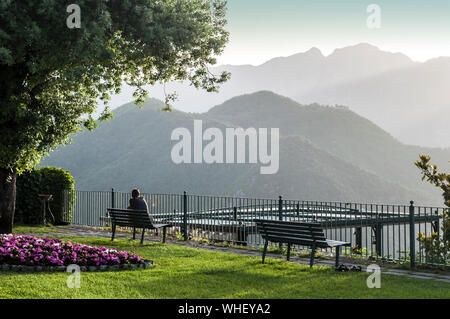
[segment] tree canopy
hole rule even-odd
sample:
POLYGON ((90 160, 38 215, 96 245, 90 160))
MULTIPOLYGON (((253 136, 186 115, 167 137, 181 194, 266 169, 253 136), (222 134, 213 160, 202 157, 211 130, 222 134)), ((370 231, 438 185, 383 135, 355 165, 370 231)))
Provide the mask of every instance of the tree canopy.
MULTIPOLYGON (((134 97, 137 104, 141 104, 147 95, 144 85, 177 80, 187 80, 196 87, 210 91, 216 91, 219 84, 228 79, 229 73, 214 75, 209 72, 208 66, 216 63, 215 57, 221 53, 228 39, 228 33, 225 29, 226 0, 79 0, 74 4, 67 0, 0 0, 0 233, 11 233, 15 207, 16 175, 35 166, 45 154, 57 146, 68 142, 71 134, 83 128, 92 129, 97 125, 93 117, 99 99, 106 103, 99 120, 108 119, 112 116, 107 104, 110 94, 119 93, 123 81, 136 88, 134 97), (77 10, 79 14, 77 23, 71 23, 70 18, 77 10)), ((168 95, 168 101, 174 96, 168 95)))
POLYGON ((97 125, 92 117, 99 98, 106 102, 101 119, 108 119, 111 115, 107 104, 110 94, 119 93, 123 81, 137 88, 134 96, 137 103, 142 103, 147 93, 143 86, 161 81, 188 80, 195 86, 210 91, 217 90, 217 85, 227 80, 229 74, 212 75, 207 66, 215 63, 215 56, 221 53, 228 39, 228 33, 224 30, 226 2, 221 0, 167 0, 161 1, 139 0, 79 0, 81 23, 80 28, 70 28, 66 25, 67 9, 72 1, 50 0, 41 1, 29 0, 0 0, 0 154, 0 168, 19 173, 34 166, 40 158, 56 146, 67 142, 70 134, 84 127, 91 129, 97 125))

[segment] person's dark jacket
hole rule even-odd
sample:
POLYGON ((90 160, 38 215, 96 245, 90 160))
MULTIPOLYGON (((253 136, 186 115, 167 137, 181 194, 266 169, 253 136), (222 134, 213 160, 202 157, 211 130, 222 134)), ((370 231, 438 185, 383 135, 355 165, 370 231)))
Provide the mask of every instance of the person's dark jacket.
POLYGON ((144 198, 141 196, 142 197, 132 198, 131 198, 129 202, 130 204, 130 209, 139 210, 145 210, 149 214, 150 220, 153 224, 153 220, 149 213, 148 206, 148 205, 144 198))
POLYGON ((131 198, 129 202, 130 204, 130 208, 136 210, 144 210, 148 212, 148 207, 147 203, 143 197, 141 196, 142 197, 132 198, 131 198))

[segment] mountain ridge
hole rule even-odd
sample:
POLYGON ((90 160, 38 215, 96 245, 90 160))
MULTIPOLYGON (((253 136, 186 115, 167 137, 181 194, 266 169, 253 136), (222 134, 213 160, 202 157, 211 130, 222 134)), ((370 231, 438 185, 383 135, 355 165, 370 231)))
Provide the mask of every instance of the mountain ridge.
POLYGON ((313 105, 307 106, 301 105, 291 99, 266 91, 237 97, 213 108, 207 113, 187 113, 180 111, 169 112, 157 111, 165 105, 156 99, 148 100, 142 109, 129 103, 118 110, 121 114, 108 123, 101 123, 98 129, 74 137, 74 143, 52 153, 42 164, 62 167, 71 170, 75 177, 78 188, 92 190, 115 188, 124 192, 137 185, 147 192, 181 193, 184 189, 191 193, 217 195, 244 195, 248 197, 286 196, 292 198, 363 202, 408 202, 413 198, 417 203, 438 204, 440 197, 438 190, 421 183, 419 173, 413 164, 419 153, 415 147, 412 151, 375 125, 368 126, 369 121, 344 108, 313 105), (223 130, 227 127, 280 127, 280 170, 276 175, 259 175, 259 164, 175 164, 170 159, 171 147, 176 143, 170 140, 171 131, 176 128, 185 127, 192 130, 193 119, 202 119, 204 128, 215 127, 223 130), (381 161, 385 154, 379 152, 380 148, 392 153, 392 160, 400 160, 390 170, 383 166, 390 161, 381 161), (410 167, 406 170, 400 168, 405 162, 410 167), (379 148, 371 140, 381 140, 379 148), (402 179, 401 174, 413 175, 402 179), (396 150, 405 147, 408 152, 396 150), (368 133, 361 132, 364 127, 368 133), (365 151, 361 155, 361 146, 365 151))
MULTIPOLYGON (((191 87, 184 83, 172 82, 166 84, 166 91, 171 92, 176 91, 181 99, 173 103, 174 107, 184 111, 197 112, 206 112, 211 107, 222 103, 235 96, 267 90, 289 97, 302 104, 345 105, 358 114, 370 120, 406 144, 436 147, 450 147, 450 131, 439 129, 445 124, 445 118, 450 117, 450 93, 446 85, 450 80, 450 57, 441 57, 422 62, 413 61, 403 53, 386 51, 365 42, 355 45, 339 48, 326 56, 317 49, 312 49, 285 57, 276 57, 256 66, 250 65, 237 66, 233 65, 223 65, 211 68, 212 73, 218 74, 222 71, 228 71, 232 73, 231 79, 220 87, 220 93, 206 93, 191 87), (424 123, 437 122, 434 128, 424 123)), ((131 88, 124 86, 124 91, 122 95, 114 97, 112 104, 121 104, 131 99, 131 88)), ((150 87, 150 96, 163 100, 164 96, 162 86, 150 87)))

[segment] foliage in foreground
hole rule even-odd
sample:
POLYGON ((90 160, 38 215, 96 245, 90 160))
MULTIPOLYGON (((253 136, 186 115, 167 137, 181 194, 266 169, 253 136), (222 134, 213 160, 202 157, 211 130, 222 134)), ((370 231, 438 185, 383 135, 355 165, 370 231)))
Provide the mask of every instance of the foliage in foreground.
POLYGON ((16 193, 17 191, 17 199, 15 215, 15 222, 19 222, 29 224, 33 224, 42 223, 43 212, 42 203, 38 194, 49 194, 53 195, 52 200, 49 204, 54 218, 52 222, 56 225, 69 224, 72 219, 73 204, 75 200, 74 196, 66 196, 63 200, 63 194, 73 195, 75 182, 70 172, 60 168, 52 167, 42 167, 24 173, 17 178, 16 193))
MULTIPOLYGON (((437 262, 445 264, 449 262, 450 252, 450 209, 448 209, 442 213, 442 217, 441 236, 437 233, 433 233, 427 236, 425 233, 419 233, 417 238, 420 243, 420 248, 425 251, 425 255, 428 262, 437 262)), ((425 155, 420 155, 420 159, 414 163, 421 170, 422 176, 422 180, 426 180, 431 184, 433 184, 438 187, 443 191, 442 195, 446 206, 450 207, 450 174, 439 172, 437 165, 430 164, 430 157, 425 155)))

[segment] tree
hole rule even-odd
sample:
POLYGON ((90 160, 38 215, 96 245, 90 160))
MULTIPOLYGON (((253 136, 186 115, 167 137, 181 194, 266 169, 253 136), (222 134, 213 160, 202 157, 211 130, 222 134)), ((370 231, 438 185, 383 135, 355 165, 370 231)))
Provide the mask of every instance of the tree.
POLYGON ((209 72, 208 66, 216 63, 215 56, 221 54, 228 39, 228 32, 224 30, 225 23, 226 0, 166 0, 162 1, 140 0, 77 0, 80 11, 79 28, 65 21, 72 13, 68 8, 72 1, 56 0, 37 1, 33 0, 0 0, 0 233, 11 233, 14 215, 16 175, 32 168, 51 150, 70 141, 70 135, 84 128, 91 130, 97 126, 92 115, 100 98, 105 104, 100 120, 112 118, 107 103, 111 94, 119 93, 122 81, 136 87, 134 95, 136 103, 141 105, 148 93, 142 86, 177 80, 187 80, 196 87, 210 91, 217 91, 218 85, 229 78, 229 73, 214 75, 209 72))
POLYGON ((428 162, 430 162, 430 157, 426 155, 420 155, 419 160, 414 163, 421 170, 422 176, 422 180, 427 180, 430 184, 434 184, 437 188, 438 187, 443 191, 442 195, 444 198, 444 202, 446 206, 450 207, 450 174, 443 173, 439 173, 437 165, 432 165, 428 162))
MULTIPOLYGON (((441 230, 442 232, 440 239, 437 233, 434 233, 428 236, 424 233, 418 233, 418 240, 425 251, 427 260, 433 260, 436 262, 440 261, 444 263, 448 262, 448 257, 450 253, 450 209, 448 209, 443 212, 441 217, 443 218, 441 230)), ((430 157, 426 155, 420 155, 419 160, 414 163, 421 170, 422 176, 422 180, 426 180, 437 187, 439 187, 443 192, 444 202, 446 206, 450 207, 450 174, 444 173, 439 173, 437 165, 430 164, 430 157)))

